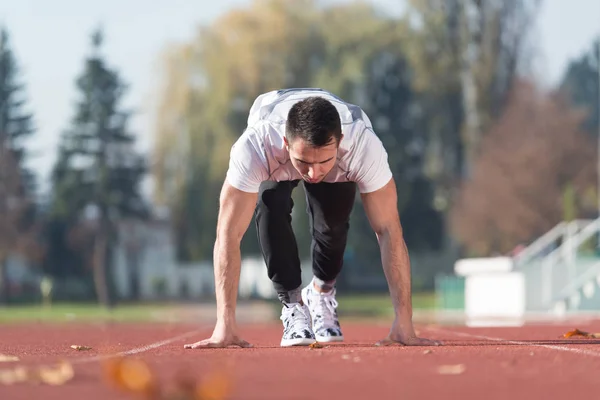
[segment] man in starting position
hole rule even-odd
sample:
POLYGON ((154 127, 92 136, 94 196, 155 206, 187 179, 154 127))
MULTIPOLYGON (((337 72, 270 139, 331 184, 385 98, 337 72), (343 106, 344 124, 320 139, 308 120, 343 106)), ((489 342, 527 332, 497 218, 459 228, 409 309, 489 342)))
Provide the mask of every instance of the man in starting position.
POLYGON ((260 244, 270 278, 283 305, 281 318, 284 328, 281 346, 308 345, 316 341, 327 342, 344 340, 336 312, 335 281, 342 267, 350 216, 358 187, 366 213, 380 245, 382 262, 395 311, 395 318, 388 336, 377 344, 386 345, 396 342, 406 345, 438 345, 435 341, 417 337, 413 328, 412 317, 410 263, 398 214, 396 186, 387 161, 387 154, 368 117, 359 107, 348 103, 321 89, 289 89, 269 92, 259 96, 250 109, 247 129, 231 148, 229 168, 221 193, 214 257, 217 310, 217 321, 211 338, 184 346, 190 348, 238 346, 247 347, 252 346, 239 336, 235 316, 241 264, 240 244, 254 214, 260 244), (292 192, 302 179, 305 188, 312 235, 312 260, 314 279, 302 288, 300 263, 296 241, 291 224, 292 192))

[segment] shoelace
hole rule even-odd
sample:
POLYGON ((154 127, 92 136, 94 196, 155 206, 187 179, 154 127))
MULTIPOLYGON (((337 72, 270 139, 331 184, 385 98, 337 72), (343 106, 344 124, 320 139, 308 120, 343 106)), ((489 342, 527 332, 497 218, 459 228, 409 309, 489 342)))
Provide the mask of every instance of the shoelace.
POLYGON ((317 315, 320 315, 322 317, 317 319, 319 327, 323 327, 327 328, 335 325, 335 317, 334 317, 337 306, 338 308, 338 303, 333 295, 336 293, 332 291, 331 294, 326 295, 318 294, 319 298, 317 305, 317 315))
POLYGON ((291 326, 294 330, 306 328, 309 324, 309 316, 308 312, 304 308, 297 304, 292 308, 288 309, 281 315, 280 319, 283 321, 291 317, 292 321, 291 326))

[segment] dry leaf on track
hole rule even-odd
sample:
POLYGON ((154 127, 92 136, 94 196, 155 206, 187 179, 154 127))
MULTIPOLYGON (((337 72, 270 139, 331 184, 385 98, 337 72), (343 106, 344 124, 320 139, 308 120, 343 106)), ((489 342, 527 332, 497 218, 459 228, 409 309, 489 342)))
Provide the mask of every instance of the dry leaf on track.
POLYGON ((91 350, 92 348, 87 346, 77 345, 71 345, 70 347, 75 350, 80 351, 84 351, 91 350))
POLYGON ((0 355, 0 362, 12 362, 19 361, 19 357, 1 354, 0 355))
POLYGON ((563 338, 579 337, 592 338, 600 338, 600 333, 591 333, 579 330, 580 329, 575 329, 573 330, 568 332, 563 335, 563 338))
POLYGON ((231 383, 231 379, 225 373, 217 373, 215 372, 210 375, 201 382, 196 388, 194 400, 224 400, 232 392, 231 383))
POLYGON ((23 367, 22 366, 12 369, 0 370, 0 384, 9 385, 24 382, 28 379, 28 371, 23 367))
POLYGON ((104 365, 105 378, 112 384, 125 391, 139 398, 150 400, 225 400, 232 391, 231 376, 223 371, 211 373, 202 379, 192 379, 184 375, 176 375, 174 385, 166 389, 160 385, 156 375, 149 366, 142 360, 126 358, 110 359, 104 365))
POLYGON ((74 378, 74 371, 72 365, 66 362, 61 362, 55 368, 47 366, 42 366, 29 369, 23 366, 19 366, 13 369, 0 370, 0 384, 9 385, 19 383, 27 383, 36 384, 43 383, 54 386, 58 385, 62 385, 74 378))
POLYGON ((124 358, 112 359, 105 363, 104 367, 105 377, 113 384, 125 391, 151 396, 155 394, 158 390, 156 377, 147 364, 141 360, 124 358))
POLYGON ((44 367, 40 367, 38 371, 38 375, 41 381, 49 385, 62 385, 74 378, 74 371, 72 365, 66 362, 60 362, 57 368, 44 367))
POLYGON ((438 373, 445 375, 455 375, 462 374, 466 369, 465 365, 463 364, 459 364, 455 365, 443 365, 438 367, 438 373))
POLYGON ((310 343, 309 348, 312 349, 318 348, 322 348, 324 347, 321 343, 317 342, 315 342, 311 344, 310 343))

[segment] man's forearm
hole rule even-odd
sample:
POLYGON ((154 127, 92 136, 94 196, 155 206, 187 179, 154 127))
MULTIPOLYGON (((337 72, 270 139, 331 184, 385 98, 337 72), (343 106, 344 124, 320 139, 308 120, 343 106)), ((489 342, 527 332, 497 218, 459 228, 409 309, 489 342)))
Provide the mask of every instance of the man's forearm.
POLYGON ((385 275, 387 280, 395 311, 395 315, 399 320, 399 322, 406 323, 412 322, 411 274, 410 267, 410 261, 407 248, 400 232, 388 232, 382 234, 378 237, 381 253, 382 262, 385 275))
POLYGON ((214 262, 215 290, 217 306, 217 319, 225 323, 235 322, 235 315, 240 274, 241 264, 241 257, 240 244, 233 240, 221 239, 217 239, 214 250, 214 262))

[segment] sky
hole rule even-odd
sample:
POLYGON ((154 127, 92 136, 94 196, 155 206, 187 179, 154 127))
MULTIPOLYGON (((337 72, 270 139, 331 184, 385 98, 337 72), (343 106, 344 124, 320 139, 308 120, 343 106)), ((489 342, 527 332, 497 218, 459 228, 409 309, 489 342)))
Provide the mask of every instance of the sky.
MULTIPOLYGON (((110 65, 117 68, 130 87, 124 105, 135 110, 130 129, 138 134, 138 149, 146 152, 151 150, 153 133, 152 129, 156 82, 159 78, 157 62, 161 51, 172 43, 183 42, 193 37, 198 26, 210 24, 214 19, 234 8, 248 6, 252 0, 51 0, 1 0, 0 5, 0 24, 7 26, 11 37, 11 43, 21 70, 21 79, 26 85, 29 109, 34 113, 38 132, 29 147, 34 154, 30 164, 40 176, 42 190, 47 190, 47 178, 55 160, 56 150, 61 131, 67 128, 73 113, 73 105, 77 95, 73 81, 81 72, 90 44, 89 34, 101 23, 106 33, 104 52, 110 65)), ((542 0, 543 4, 537 22, 535 38, 540 53, 535 63, 536 77, 549 86, 557 83, 570 59, 589 49, 594 38, 600 35, 600 0, 542 0)), ((403 0, 370 0, 378 6, 393 13, 401 12, 403 0)), ((343 3, 347 0, 324 0, 328 3, 343 3)))

